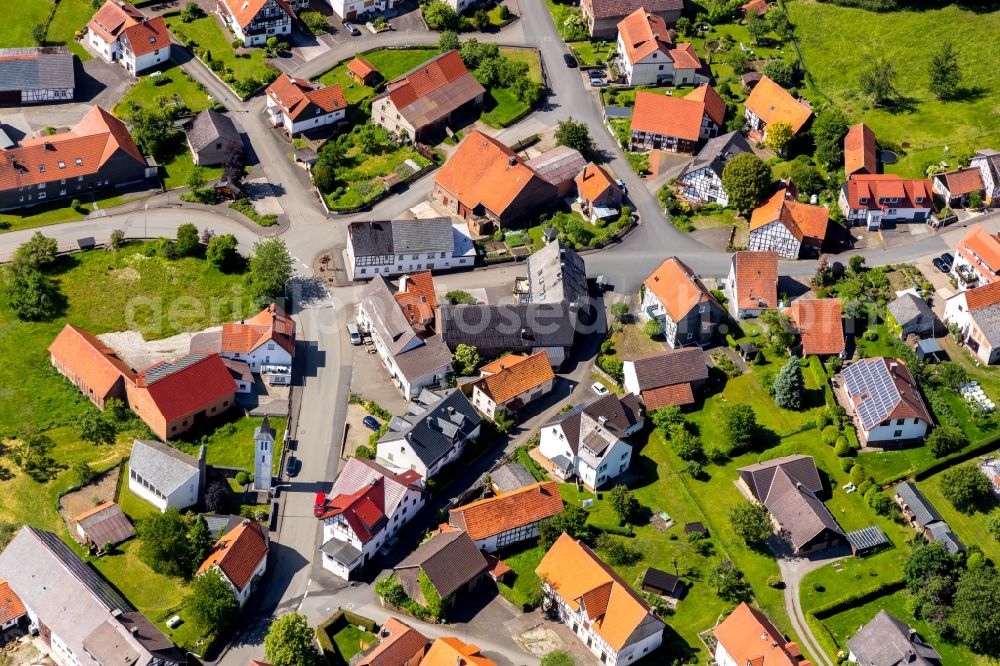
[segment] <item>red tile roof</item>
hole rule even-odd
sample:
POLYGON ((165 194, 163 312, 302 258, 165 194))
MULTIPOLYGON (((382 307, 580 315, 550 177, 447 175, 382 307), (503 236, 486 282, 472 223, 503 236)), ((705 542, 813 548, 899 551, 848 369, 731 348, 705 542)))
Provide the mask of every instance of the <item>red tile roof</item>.
POLYGON ((293 356, 295 352, 295 322, 281 309, 272 303, 248 321, 224 323, 221 338, 221 351, 229 353, 249 353, 268 342, 274 342, 293 356))
POLYGON ((385 513, 385 477, 379 476, 373 483, 350 494, 340 494, 330 499, 327 504, 328 510, 321 516, 322 520, 341 515, 362 544, 366 543, 382 530, 389 519, 385 513))
POLYGON ((766 616, 742 602, 724 621, 717 625, 713 631, 716 638, 735 663, 742 665, 763 666, 811 666, 811 662, 800 659, 801 651, 795 643, 787 642, 766 616))
POLYGON ((960 169, 950 172, 935 174, 934 179, 942 182, 946 187, 951 196, 960 196, 975 192, 981 192, 984 188, 981 172, 978 168, 970 168, 960 169))
POLYGON ((617 26, 620 38, 625 48, 625 55, 630 63, 634 64, 640 62, 654 52, 659 51, 666 55, 672 46, 673 42, 663 18, 655 14, 648 13, 645 9, 641 7, 619 22, 617 26))
POLYGON ((120 150, 145 166, 145 160, 133 141, 124 123, 98 106, 93 106, 87 113, 71 130, 53 135, 24 140, 18 146, 0 151, 0 191, 94 174, 115 154, 120 150))
POLYGON ((87 386, 103 399, 121 377, 134 382, 135 374, 116 354, 112 349, 90 333, 80 328, 67 324, 56 337, 48 349, 51 355, 74 374, 87 386))
POLYGON ((874 132, 862 122, 850 128, 844 139, 844 150, 845 172, 848 176, 858 172, 873 174, 877 173, 877 151, 876 138, 874 132))
POLYGON ((575 181, 579 196, 586 201, 592 201, 596 200, 610 188, 618 189, 618 185, 613 180, 604 168, 591 162, 576 176, 575 181))
POLYGON ((813 299, 798 298, 794 301, 787 313, 799 330, 801 338, 803 356, 839 354, 844 351, 846 346, 843 328, 841 300, 837 298, 813 299))
POLYGON ((690 141, 699 141, 703 118, 706 112, 706 104, 702 102, 640 90, 636 92, 631 130, 684 139, 690 141))
POLYGON ((752 232, 778 220, 800 241, 810 239, 821 244, 827 234, 829 218, 829 210, 825 207, 799 203, 788 189, 780 188, 752 212, 749 227, 752 232))
POLYGON ((237 385, 218 354, 206 354, 194 353, 172 362, 161 361, 141 371, 136 378, 136 387, 147 391, 154 404, 165 420, 170 421, 198 412, 205 406, 234 395, 237 385))
POLYGON ((496 373, 506 368, 508 368, 528 359, 530 355, 524 354, 509 354, 479 368, 480 376, 485 376, 496 373))
POLYGON ((848 205, 852 209, 927 208, 932 208, 932 185, 929 179, 903 179, 895 174, 880 174, 876 175, 854 174, 849 177, 847 184, 847 193, 848 205), (895 198, 899 200, 894 203, 881 202, 887 198, 895 198), (866 203, 861 203, 860 199, 867 199, 866 203), (918 197, 923 200, 918 202, 918 197))
POLYGON ((984 271, 991 281, 996 280, 1000 269, 1000 234, 990 234, 978 224, 974 224, 968 230, 966 234, 957 245, 957 252, 971 264, 978 267, 985 265, 988 270, 984 271))
POLYGON ((404 315, 417 332, 430 332, 427 328, 433 321, 437 305, 435 288, 431 271, 425 271, 404 276, 400 281, 400 290, 395 293, 394 297, 404 315))
POLYGON ((471 76, 457 50, 451 50, 423 64, 402 77, 394 80, 387 85, 388 94, 395 107, 399 110, 465 76, 471 76))
POLYGON ((735 293, 738 309, 764 309, 777 307, 778 257, 777 252, 758 252, 742 251, 735 253, 732 261, 735 273, 735 293))
POLYGON ((676 257, 668 257, 644 282, 645 286, 660 302, 673 321, 680 321, 696 306, 703 303, 717 303, 710 292, 690 268, 676 257))
POLYGON ((529 485, 506 494, 473 502, 450 510, 448 523, 454 527, 466 530, 471 538, 477 541, 515 528, 527 526, 563 512, 563 505, 557 485, 553 480, 529 485))
POLYGON ((23 603, 6 581, 0 579, 0 625, 23 616, 27 612, 23 603))
POLYGON ((246 520, 222 536, 214 545, 209 555, 198 569, 198 575, 218 565, 225 577, 241 592, 251 581, 254 573, 266 557, 268 550, 268 542, 261 524, 251 520, 246 520))
POLYGON ((402 666, 408 664, 414 659, 418 659, 426 653, 430 640, 411 626, 393 617, 389 617, 382 625, 379 633, 380 641, 377 647, 365 654, 354 666, 402 666))
MULTIPOLYGON (((242 28, 246 28, 256 17, 264 7, 268 0, 223 0, 226 9, 230 14, 242 28)), ((276 0, 279 7, 290 17, 294 20, 296 15, 286 0, 276 0)))
POLYGON ((282 111, 287 116, 294 121, 311 109, 313 114, 317 114, 317 110, 323 113, 329 113, 346 108, 347 104, 341 87, 336 84, 327 87, 323 87, 306 80, 294 78, 282 73, 266 90, 266 94, 282 111))
POLYGON ((466 643, 455 637, 442 637, 436 639, 421 662, 419 666, 497 666, 496 663, 482 655, 478 646, 466 643))
POLYGON ((645 407, 648 412, 652 410, 671 405, 682 405, 693 404, 695 400, 692 387, 690 383, 680 383, 641 391, 641 396, 645 407))
POLYGON ((754 88, 745 102, 745 106, 768 125, 778 122, 788 122, 791 126, 793 133, 797 133, 812 115, 812 109, 793 97, 783 88, 766 76, 762 76, 760 80, 754 88))
POLYGON ((87 28, 99 36, 107 43, 115 42, 125 29, 144 20, 143 14, 131 4, 124 2, 120 4, 114 0, 106 0, 87 24, 87 28))
POLYGON ((712 120, 721 126, 723 122, 726 106, 725 102, 717 92, 709 84, 702 84, 690 92, 684 99, 703 102, 705 105, 705 111, 712 120))
MULTIPOLYGON (((668 54, 674 62, 674 66, 675 70, 681 70, 688 69, 697 70, 703 68, 703 63, 697 55, 692 44, 684 42, 685 43, 679 43, 673 48, 669 50, 668 54)), ((690 99, 691 93, 685 98, 690 99)))
POLYGON ((549 361, 547 352, 542 351, 528 357, 522 361, 511 364, 504 368, 479 380, 475 384, 499 406, 507 403, 522 393, 530 391, 554 380, 555 376, 549 361))
POLYGON ((124 28, 121 35, 136 56, 141 56, 170 46, 171 42, 170 35, 165 22, 161 15, 124 28))
POLYGON ((759 15, 763 15, 767 12, 768 8, 766 0, 751 0, 740 7, 745 17, 753 11, 759 15))
POLYGON ((348 69, 362 79, 364 79, 373 74, 377 74, 378 70, 365 59, 360 56, 356 56, 347 66, 348 69))
POLYGON ((971 312, 1000 303, 1000 282, 994 282, 989 284, 965 291, 967 309, 971 312))

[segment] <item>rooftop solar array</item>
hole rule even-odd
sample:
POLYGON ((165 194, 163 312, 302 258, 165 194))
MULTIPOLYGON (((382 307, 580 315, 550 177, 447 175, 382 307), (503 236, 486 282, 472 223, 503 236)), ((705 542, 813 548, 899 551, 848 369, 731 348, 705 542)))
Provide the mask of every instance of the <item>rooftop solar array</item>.
POLYGON ((34 535, 72 575, 91 591, 94 595, 109 611, 120 610, 124 612, 131 612, 136 610, 126 601, 85 562, 78 556, 56 535, 48 531, 32 529, 34 535))
POLYGON ((847 533, 846 536, 854 552, 856 553, 872 549, 880 546, 889 544, 889 540, 883 531, 878 526, 870 526, 858 530, 847 533))
POLYGON ((900 401, 901 397, 891 374, 884 360, 878 359, 871 361, 863 361, 846 367, 843 372, 848 393, 856 403, 856 411, 861 419, 863 428, 868 431, 885 420, 900 401))
POLYGON ((143 375, 148 385, 184 369, 207 357, 209 354, 201 353, 193 353, 173 362, 164 362, 153 366, 143 371, 143 375))

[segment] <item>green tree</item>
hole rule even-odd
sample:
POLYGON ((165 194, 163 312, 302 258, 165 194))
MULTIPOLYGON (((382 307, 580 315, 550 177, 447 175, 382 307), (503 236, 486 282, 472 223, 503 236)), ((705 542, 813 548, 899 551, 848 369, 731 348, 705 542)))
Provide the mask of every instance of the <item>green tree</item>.
POLYGON ((758 430, 758 426, 756 414, 752 407, 745 403, 726 405, 722 411, 722 417, 723 435, 730 447, 729 455, 734 455, 749 449, 758 430))
POLYGON ((200 239, 197 227, 191 223, 185 223, 177 227, 175 249, 179 257, 193 256, 197 254, 200 248, 200 239))
POLYGON ((678 18, 675 24, 675 27, 679 35, 686 37, 689 36, 692 27, 691 20, 687 17, 681 16, 683 17, 678 18))
POLYGON ((795 78, 795 71, 790 64, 782 60, 770 60, 764 67, 763 74, 783 88, 788 88, 793 86, 795 78))
POLYGON ((862 273, 864 269, 865 259, 864 255, 855 255, 850 258, 848 264, 850 269, 854 274, 858 274, 862 273))
POLYGON ((725 57, 726 64, 733 68, 736 75, 739 76, 746 72, 749 67, 750 61, 748 55, 740 49, 732 49, 725 57))
POLYGON ((206 183, 203 171, 200 166, 195 166, 189 173, 186 180, 186 186, 192 194, 197 194, 204 188, 206 183))
POLYGON ((36 46, 44 46, 46 43, 46 36, 47 30, 45 24, 39 23, 33 26, 31 30, 32 38, 36 46))
POLYGON ((120 229, 114 229, 110 235, 110 244, 113 250, 117 250, 124 246, 126 239, 124 230, 120 229))
POLYGON ((676 428, 671 439, 671 444, 673 449, 682 460, 687 461, 703 461, 705 458, 704 448, 700 439, 685 428, 676 428))
POLYGON ((542 88, 541 84, 536 83, 525 76, 521 76, 513 81, 510 87, 512 94, 520 101, 528 106, 533 107, 541 99, 542 93, 542 88))
POLYGON ((188 536, 189 524, 177 509, 172 508, 162 513, 154 513, 138 522, 136 530, 140 539, 139 554, 153 570, 166 575, 181 576, 190 576, 195 564, 191 561, 191 551, 188 536))
POLYGON ((936 384, 951 391, 958 391, 960 385, 968 380, 968 374, 962 366, 952 361, 944 361, 934 366, 933 379, 936 384))
POLYGON ((558 122, 555 136, 557 145, 566 146, 576 150, 585 156, 593 155, 594 149, 593 141, 589 133, 589 129, 586 123, 575 121, 571 117, 567 120, 558 122))
POLYGON ((652 319, 644 323, 643 330, 646 335, 651 338, 655 338, 663 334, 663 327, 658 319, 652 319))
POLYGON ((429 29, 437 31, 456 31, 460 28, 461 18, 457 12, 451 7, 441 0, 433 0, 423 7, 423 17, 429 29))
POLYGON ((448 302, 453 305, 462 304, 474 305, 477 303, 477 299, 466 291, 458 290, 453 290, 448 292, 447 292, 445 296, 448 302))
POLYGON ((540 666, 575 666, 575 662, 571 655, 567 652, 562 650, 555 650, 544 655, 540 661, 540 666))
POLYGON ((953 606, 949 621, 954 626, 958 638, 976 652, 996 657, 1000 652, 1000 645, 997 641, 997 637, 1000 633, 1000 613, 996 612, 1000 604, 1000 575, 993 566, 985 566, 963 573, 956 587, 953 606))
POLYGON ((636 519, 642 506, 632 492, 625 485, 615 485, 608 493, 609 501, 613 510, 622 523, 629 523, 636 519))
POLYGON ((186 536, 188 544, 188 557, 191 564, 191 573, 194 574, 208 555, 213 545, 214 541, 212 535, 204 518, 199 514, 195 514, 189 520, 189 525, 186 536))
POLYGON ((272 623, 264 640, 266 660, 274 666, 316 666, 319 660, 319 656, 313 643, 314 630, 309 626, 306 616, 292 612, 281 617, 272 623))
POLYGON ((195 2, 189 0, 181 12, 181 19, 183 23, 188 23, 200 17, 202 13, 200 6, 195 2))
POLYGON ((642 560, 642 553, 622 539, 603 532, 598 538, 595 545, 598 551, 603 555, 607 562, 613 566, 631 566, 642 560))
POLYGON ((55 447, 55 442, 47 435, 32 433, 22 437, 19 444, 9 451, 10 459, 30 477, 38 483, 45 483, 55 477, 58 472, 66 468, 65 464, 59 463, 52 458, 50 454, 55 447))
POLYGON ((491 23, 488 12, 484 9, 480 8, 473 14, 473 24, 478 31, 485 31, 490 27, 491 23))
POLYGON ((725 601, 734 604, 750 600, 752 596, 752 590, 744 578, 743 573, 730 562, 726 561, 713 568, 709 575, 709 584, 715 587, 717 595, 725 601))
POLYGON ((655 427, 665 432, 669 431, 678 426, 684 424, 684 417, 679 406, 675 405, 670 405, 653 410, 648 415, 655 427))
POLYGON ((777 375, 774 385, 774 401, 780 407, 792 410, 799 410, 802 406, 802 396, 805 388, 802 370, 797 356, 792 356, 777 375))
POLYGON ((770 28, 777 36, 780 40, 785 41, 791 36, 791 26, 786 12, 782 6, 774 5, 769 8, 765 16, 770 28))
POLYGON ((174 135, 170 117, 161 109, 151 110, 144 107, 140 107, 130 113, 131 132, 132 137, 144 155, 151 155, 158 158, 163 156, 167 147, 174 135))
POLYGON ((879 54, 870 59, 859 77, 859 87, 863 95, 877 105, 887 102, 896 96, 895 82, 898 75, 894 64, 887 58, 879 54))
POLYGON ((384 150, 385 145, 388 139, 388 135, 385 129, 370 122, 360 126, 356 131, 356 143, 361 151, 370 155, 374 155, 381 154, 384 150))
POLYGON ((776 310, 766 310, 759 318, 760 323, 767 328, 767 332, 768 346, 774 351, 783 353, 787 348, 793 344, 795 337, 788 317, 782 313, 776 310))
POLYGON ((15 252, 14 259, 17 263, 39 269, 54 263, 58 250, 58 244, 54 238, 47 237, 37 230, 29 240, 20 245, 15 252))
POLYGON ((628 316, 630 308, 627 302, 617 302, 611 305, 610 310, 614 322, 617 323, 624 321, 627 316, 628 316))
POLYGON ((763 505, 748 501, 741 501, 730 509, 729 514, 730 523, 735 533, 748 545, 752 547, 760 547, 773 533, 773 527, 766 509, 763 505))
POLYGON ((456 373, 462 376, 468 376, 474 374, 481 364, 481 358, 476 347, 472 345, 461 343, 455 347, 453 366, 456 373))
POLYGON ((497 431, 503 434, 506 434, 510 432, 516 424, 516 417, 504 407, 499 407, 494 414, 493 424, 497 431))
POLYGON ((772 184, 772 177, 771 168, 754 154, 749 152, 739 154, 728 162, 723 169, 722 178, 722 185, 729 198, 730 204, 743 214, 747 213, 755 207, 757 202, 772 184))
POLYGON ((827 186, 823 178, 816 169, 811 166, 809 162, 800 158, 791 163, 790 176, 791 180, 797 187, 800 192, 807 194, 818 194, 827 186))
POLYGON ((815 157, 817 161, 829 167, 839 164, 843 159, 843 140, 850 127, 850 122, 838 107, 829 105, 819 112, 812 124, 811 131, 816 147, 815 157))
POLYGON ((219 570, 212 568, 192 581, 189 593, 184 600, 184 605, 190 614, 193 621, 203 630, 218 633, 225 631, 238 617, 240 606, 230 586, 223 578, 219 570))
POLYGON ((439 50, 443 53, 449 51, 458 49, 460 46, 459 38, 457 33, 453 31, 444 31, 440 33, 439 40, 439 50))
POLYGON ((969 444, 969 440, 962 430, 956 427, 948 425, 942 425, 935 428, 927 438, 926 442, 932 454, 937 458, 941 458, 949 454, 960 450, 969 444))
POLYGON ((987 506, 992 502, 992 498, 989 481, 976 465, 972 463, 953 467, 943 473, 941 486, 943 495, 951 502, 955 509, 963 513, 970 514, 987 506))
POLYGON ((82 440, 95 445, 109 445, 114 443, 116 439, 117 429, 115 425, 100 412, 96 410, 90 410, 78 422, 79 435, 82 440))
POLYGON ((238 242, 233 234, 224 234, 215 236, 210 239, 206 249, 206 257, 212 264, 221 269, 230 266, 237 255, 238 242))
POLYGON ((765 146, 773 151, 780 156, 785 156, 794 136, 790 123, 784 121, 780 121, 768 125, 765 138, 765 146))
POLYGON ((755 44, 759 44, 769 31, 769 26, 766 20, 761 16, 755 12, 751 12, 746 21, 746 27, 751 38, 755 44))
POLYGON ((254 253, 250 260, 249 276, 250 292, 256 299, 261 300, 283 296, 285 284, 291 279, 293 262, 283 238, 271 238, 255 242, 254 253))
POLYGON ((60 295, 55 285, 37 269, 16 263, 7 272, 6 290, 8 305, 15 316, 24 321, 46 321, 55 317, 59 308, 60 295))
POLYGON ((962 76, 957 54, 950 40, 944 42, 940 47, 932 52, 928 65, 929 89, 937 99, 947 99, 953 97, 958 91, 962 76))
POLYGON ((987 528, 991 535, 998 541, 1000 541, 1000 514, 996 514, 990 518, 987 522, 987 528))

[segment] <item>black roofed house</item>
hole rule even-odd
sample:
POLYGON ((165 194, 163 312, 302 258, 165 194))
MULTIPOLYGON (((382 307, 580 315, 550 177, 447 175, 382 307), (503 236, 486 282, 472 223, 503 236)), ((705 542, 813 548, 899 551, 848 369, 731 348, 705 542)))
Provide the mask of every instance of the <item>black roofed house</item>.
POLYGON ((135 535, 135 530, 117 503, 105 501, 95 507, 74 517, 76 525, 76 534, 83 543, 100 550, 109 544, 114 545, 122 542, 135 535))
POLYGON ((722 172, 726 164, 734 157, 742 153, 753 152, 750 144, 743 132, 735 131, 708 140, 694 159, 685 169, 678 179, 683 187, 681 194, 690 199, 707 203, 718 203, 724 207, 729 205, 729 200, 721 181, 722 172))
POLYGON ((467 442, 478 438, 483 418, 459 389, 447 389, 438 391, 423 390, 417 398, 411 402, 407 414, 395 417, 389 422, 389 431, 378 441, 376 455, 379 464, 398 471, 414 470, 426 479, 432 478, 446 465, 459 458, 467 442))
POLYGON ((48 47, 8 48, 0 49, 0 104, 15 104, 46 103, 73 100, 75 85, 73 54, 64 46, 48 47))
POLYGON ((228 116, 211 109, 206 109, 195 116, 186 130, 187 141, 195 164, 199 166, 217 166, 223 164, 231 152, 238 152, 242 161, 243 145, 239 133, 233 121, 228 116))
POLYGON ((946 332, 945 327, 925 301, 912 293, 906 292, 886 305, 900 329, 900 336, 904 339, 912 334, 922 338, 937 336, 946 332))
POLYGON ((395 575, 410 598, 422 605, 427 605, 427 600, 419 582, 420 574, 424 574, 442 600, 444 610, 460 597, 471 592, 482 582, 489 566, 486 558, 466 531, 450 528, 434 535, 395 567, 395 575))
POLYGON ((438 217, 425 219, 382 221, 354 222, 348 225, 347 234, 346 260, 349 277, 353 280, 366 279, 379 275, 387 277, 428 270, 433 271, 474 266, 476 252, 466 225, 452 225, 449 218, 438 217))
POLYGON ((645 409, 649 411, 670 405, 686 405, 695 402, 694 394, 708 378, 708 367, 705 361, 705 355, 700 347, 687 347, 649 356, 624 363, 624 388, 631 393, 641 396, 645 409))
POLYGON ((39 643, 61 664, 125 664, 139 666, 172 666, 187 663, 186 655, 174 646, 154 624, 141 614, 55 534, 24 525, 0 555, 0 576, 20 599, 37 629, 39 643))
POLYGON ((817 552, 845 544, 845 535, 836 520, 816 494, 822 491, 823 487, 813 458, 805 455, 790 455, 738 469, 739 483, 750 497, 764 505, 768 510, 779 534, 787 541, 796 554, 817 552))
POLYGON ((872 620, 860 628, 855 635, 847 640, 850 661, 862 666, 940 666, 941 658, 934 648, 924 642, 914 629, 884 610, 880 610, 872 620))
POLYGON ((490 485, 494 493, 498 495, 513 491, 526 486, 534 484, 538 481, 525 466, 518 463, 509 463, 498 468, 490 473, 490 485))
POLYGON ((644 592, 655 594, 677 600, 681 599, 684 594, 685 585, 678 576, 663 571, 649 566, 644 573, 641 586, 644 592))

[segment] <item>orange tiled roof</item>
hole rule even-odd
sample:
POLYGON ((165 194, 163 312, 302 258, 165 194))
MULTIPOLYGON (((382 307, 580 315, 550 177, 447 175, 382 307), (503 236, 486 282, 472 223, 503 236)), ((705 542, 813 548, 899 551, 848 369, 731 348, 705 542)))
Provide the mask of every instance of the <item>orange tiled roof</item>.
POLYGON ((435 91, 461 78, 469 73, 457 50, 451 50, 418 67, 410 72, 388 84, 388 95, 396 109, 400 110, 435 91))
POLYGON ((488 395, 493 401, 499 405, 505 404, 522 393, 529 391, 553 380, 555 376, 548 359, 547 352, 541 351, 522 360, 508 365, 500 370, 477 381, 476 385, 488 395))
POLYGON ((12 620, 19 618, 26 613, 26 609, 23 603, 6 581, 0 579, 0 625, 12 620))
MULTIPOLYGON (((223 0, 226 8, 229 13, 242 28, 246 28, 256 17, 264 7, 268 0, 223 0)), ((290 17, 294 19, 295 15, 293 10, 286 0, 276 0, 279 7, 290 17)))
POLYGON ((563 505, 557 485, 553 480, 529 485, 506 494, 473 502, 450 510, 449 515, 449 524, 454 527, 466 530, 471 538, 477 541, 515 528, 529 525, 563 512, 563 505))
POLYGON ((844 139, 844 150, 845 172, 848 176, 854 173, 863 171, 870 174, 877 174, 877 153, 876 138, 873 131, 863 123, 859 123, 850 128, 844 139))
POLYGON ((703 117, 707 111, 705 102, 639 90, 636 93, 631 130, 679 138, 691 141, 699 141, 703 117))
MULTIPOLYGON (((690 69, 696 70, 702 68, 703 64, 696 54, 693 45, 689 43, 684 42, 677 44, 674 48, 670 49, 668 54, 674 62, 675 70, 690 69)), ((691 97, 690 93, 687 98, 691 97)))
POLYGON ((99 396, 104 398, 121 376, 134 382, 135 374, 116 354, 112 349, 87 331, 67 323, 48 348, 50 354, 68 368, 99 396))
POLYGON ((936 174, 933 178, 943 181, 949 193, 953 196, 960 196, 974 192, 983 191, 984 187, 980 169, 974 168, 966 168, 944 173, 936 174))
POLYGON ((0 151, 0 190, 5 190, 94 174, 115 154, 120 150, 145 165, 145 160, 132 139, 124 123, 98 106, 93 106, 81 120, 71 130, 53 135, 24 140, 20 145, 0 151))
POLYGON ((268 552, 268 544, 261 524, 255 521, 245 520, 222 536, 213 547, 209 555, 199 568, 197 573, 201 574, 217 565, 226 577, 241 592, 251 580, 254 573, 268 552))
POLYGON ((79 522, 89 517, 102 512, 116 505, 111 501, 106 500, 101 502, 96 506, 73 517, 74 522, 79 522))
POLYGON ((420 662, 420 666, 496 666, 495 662, 483 656, 477 646, 473 644, 468 644, 455 637, 442 637, 435 640, 428 652, 420 662))
POLYGON ((695 400, 692 387, 690 383, 679 383, 641 391, 641 396, 646 410, 651 411, 663 407, 671 405, 682 405, 693 404, 695 400))
POLYGON ((916 208, 932 208, 932 186, 929 179, 903 179, 897 174, 856 174, 849 176, 847 184, 847 194, 848 204, 851 209, 916 208), (894 203, 882 202, 885 198, 894 198, 898 200, 894 203), (866 203, 861 203, 861 199, 866 199, 866 203), (916 202, 919 197, 922 202, 916 202))
POLYGON ((978 224, 973 224, 957 246, 957 251, 973 265, 978 265, 983 261, 992 273, 1000 272, 1000 234, 995 235, 988 232, 978 224))
POLYGON ((132 5, 128 3, 119 4, 114 0, 106 0, 87 24, 87 28, 99 36, 107 43, 116 41, 125 29, 142 21, 144 17, 142 13, 132 5))
POLYGON ((451 157, 435 175, 435 182, 457 199, 470 210, 481 204, 497 215, 501 215, 531 181, 540 178, 519 156, 497 140, 475 130, 468 134, 451 157))
POLYGON ((295 323, 286 313, 275 305, 271 304, 253 317, 243 322, 230 322, 223 325, 221 341, 222 352, 243 353, 250 353, 267 342, 273 341, 294 357, 295 346, 295 323))
POLYGON ((767 12, 768 8, 766 0, 749 0, 751 1, 741 5, 741 9, 743 10, 744 16, 749 15, 751 12, 755 12, 759 15, 763 15, 767 12))
POLYGON ((778 253, 769 251, 763 252, 742 251, 736 252, 732 260, 735 268, 735 285, 738 308, 745 309, 773 308, 777 306, 778 253))
POLYGON ((696 306, 702 303, 717 303, 711 293, 689 267, 676 257, 669 257, 644 281, 645 287, 655 295, 674 322, 679 321, 684 317, 696 306))
POLYGON ((823 240, 826 236, 830 211, 824 207, 800 203, 794 199, 786 188, 780 188, 752 212, 749 227, 751 232, 779 220, 800 241, 807 238, 823 240))
POLYGON ((394 294, 395 299, 406 318, 414 328, 421 328, 433 321, 437 304, 434 284, 431 271, 427 271, 404 276, 400 283, 401 290, 394 294))
POLYGON ((966 303, 967 307, 970 312, 994 305, 1000 302, 1000 282, 994 282, 989 284, 965 291, 966 303))
POLYGON ((160 361, 136 374, 136 389, 147 392, 155 408, 166 421, 197 413, 216 401, 232 397, 237 387, 235 381, 218 354, 193 353, 172 362, 160 361))
POLYGON ((787 642, 766 616, 742 602, 725 620, 715 627, 714 632, 716 638, 733 660, 739 664, 751 664, 755 666, 811 666, 811 662, 798 660, 801 652, 795 643, 787 642))
POLYGON ((165 22, 161 16, 157 16, 133 25, 126 27, 122 33, 122 37, 126 39, 131 49, 136 56, 144 55, 169 46, 171 42, 170 35, 165 22))
POLYGON ((591 628, 616 651, 624 647, 632 634, 642 623, 654 618, 648 605, 636 592, 586 546, 564 533, 556 541, 539 563, 536 572, 573 610, 579 610, 582 601, 592 623, 591 628))
POLYGON ((290 119, 295 120, 305 113, 309 108, 317 108, 326 113, 331 113, 337 110, 346 108, 347 104, 341 87, 335 84, 327 87, 318 87, 310 81, 294 78, 282 73, 266 90, 267 94, 290 119))
POLYGON ((664 19, 658 15, 646 12, 644 8, 640 7, 616 25, 629 62, 634 64, 641 61, 653 53, 657 51, 667 54, 673 42, 667 29, 664 19))
POLYGON ((846 345, 843 329, 841 300, 837 298, 813 299, 805 299, 799 298, 792 303, 788 314, 799 330, 801 338, 803 356, 838 354, 844 351, 846 345))
POLYGON ((372 74, 378 73, 377 69, 361 56, 357 56, 346 66, 349 70, 363 79, 372 74))
POLYGON ((576 176, 575 181, 579 196, 586 201, 593 201, 597 199, 608 189, 612 187, 616 188, 618 187, 604 168, 592 162, 587 164, 581 172, 576 176))
POLYGON ((793 97, 783 88, 766 76, 762 76, 745 102, 745 106, 768 125, 778 122, 786 122, 791 125, 793 133, 797 133, 812 115, 812 110, 793 97))
POLYGON ((528 359, 530 356, 526 354, 514 354, 512 353, 480 367, 480 376, 484 377, 488 375, 493 374, 517 364, 528 359))
POLYGON ((422 657, 427 649, 429 639, 418 631, 407 624, 393 617, 389 617, 382 625, 379 633, 380 639, 378 646, 366 654, 354 666, 402 666, 410 663, 411 659, 422 657))

